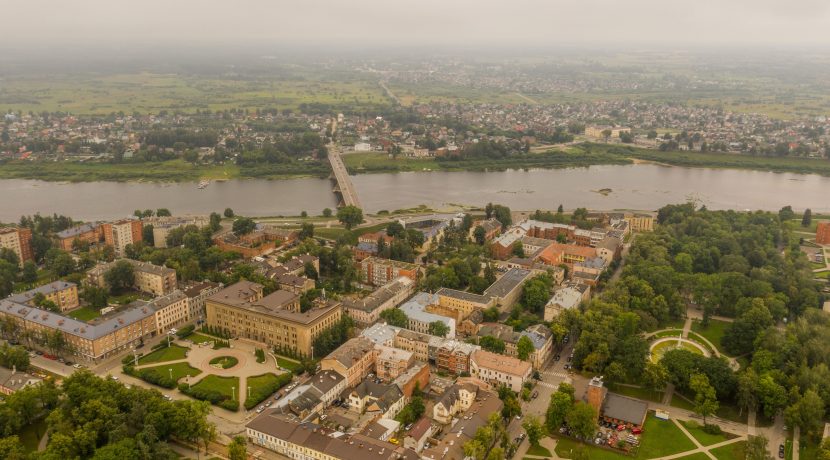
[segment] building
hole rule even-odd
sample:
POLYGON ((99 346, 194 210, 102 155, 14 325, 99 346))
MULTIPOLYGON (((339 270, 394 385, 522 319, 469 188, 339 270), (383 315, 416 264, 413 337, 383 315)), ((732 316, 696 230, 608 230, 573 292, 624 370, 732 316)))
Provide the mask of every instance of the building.
POLYGON ((396 279, 403 276, 409 278, 414 281, 417 281, 420 273, 420 269, 418 265, 410 263, 373 257, 369 257, 360 261, 361 279, 364 283, 374 286, 383 286, 396 279))
POLYGON ((251 444, 267 449, 289 458, 297 460, 353 460, 367 458, 379 460, 419 460, 418 454, 409 449, 360 434, 350 435, 332 431, 310 423, 302 424, 284 419, 277 409, 268 409, 246 425, 246 433, 251 444))
POLYGON ((206 317, 206 308, 205 310, 206 299, 216 293, 223 288, 223 284, 206 281, 201 282, 193 282, 183 285, 182 289, 185 295, 188 299, 188 315, 190 319, 195 319, 197 324, 203 322, 206 317))
POLYGON ((609 126, 607 125, 596 125, 594 126, 587 126, 585 129, 585 135, 589 137, 598 138, 606 138, 605 132, 609 133, 609 138, 619 138, 622 133, 630 134, 631 131, 630 128, 609 126))
POLYGON ((0 318, 6 317, 17 323, 19 331, 26 331, 35 336, 45 338, 48 334, 61 333, 69 347, 77 358, 94 361, 109 357, 132 348, 159 333, 153 310, 146 301, 136 301, 124 307, 87 322, 81 321, 61 314, 14 302, 4 298, 0 303, 0 318))
POLYGON ((156 298, 149 302, 149 305, 155 312, 154 316, 156 324, 156 329, 161 332, 169 331, 175 327, 179 327, 189 322, 193 319, 190 315, 190 310, 188 307, 188 298, 181 290, 176 290, 168 294, 156 298))
POLYGON ((113 247, 116 257, 125 257, 125 250, 126 246, 142 241, 142 230, 143 228, 141 220, 134 219, 125 219, 110 223, 106 223, 102 224, 102 228, 105 244, 113 247))
POLYGON ((172 230, 191 225, 200 228, 210 225, 210 221, 208 216, 200 215, 195 216, 173 216, 153 217, 142 219, 142 225, 152 225, 153 241, 153 246, 160 248, 167 248, 167 237, 172 230))
POLYGON ((585 261, 587 259, 597 257, 597 250, 591 247, 568 244, 554 243, 542 250, 538 257, 539 261, 547 265, 556 266, 563 264, 571 266, 576 263, 585 261))
POLYGON ((572 284, 556 290, 551 298, 545 306, 544 317, 545 321, 551 321, 561 314, 563 311, 576 308, 583 302, 587 301, 590 297, 590 286, 579 284, 572 284))
POLYGON ((424 363, 415 363, 396 378, 393 383, 399 387, 406 398, 411 398, 416 389, 421 390, 425 389, 429 385, 430 377, 430 368, 428 364, 424 363))
POLYGON ((439 340, 435 345, 435 364, 437 369, 452 373, 458 375, 471 372, 471 356, 481 348, 475 345, 455 340, 439 340))
POLYGON ((469 383, 463 384, 455 384, 447 388, 433 407, 433 411, 432 418, 436 421, 443 424, 449 424, 454 416, 467 410, 473 405, 479 390, 478 386, 469 383))
POLYGON ((73 251, 73 247, 76 240, 94 245, 99 243, 104 239, 103 227, 98 223, 87 223, 61 231, 56 234, 56 238, 57 246, 66 251, 73 251))
POLYGON ((330 370, 335 371, 342 375, 346 378, 346 387, 352 387, 356 385, 375 369, 376 357, 376 350, 374 342, 365 337, 357 337, 349 340, 321 360, 320 364, 321 370, 330 370))
POLYGON ((430 362, 430 343, 435 337, 430 335, 416 332, 408 329, 400 330, 395 337, 393 343, 394 347, 411 352, 419 362, 430 362))
POLYGON ((454 289, 446 288, 441 288, 436 293, 438 300, 437 304, 444 308, 457 312, 456 319, 462 319, 467 317, 475 311, 485 309, 494 305, 492 297, 454 289))
POLYGON ((299 276, 289 273, 285 273, 274 278, 279 289, 282 290, 294 293, 294 294, 301 295, 306 292, 315 288, 315 280, 301 276, 299 276))
POLYGON ((586 403, 592 406, 602 420, 614 423, 616 425, 624 425, 629 428, 642 428, 645 421, 648 409, 648 403, 640 400, 608 392, 604 386, 601 377, 595 377, 590 380, 583 399, 586 403))
POLYGON ((415 361, 413 353, 404 350, 382 345, 375 345, 376 351, 375 366, 377 377, 386 381, 392 381, 404 373, 415 361))
POLYGON ((554 241, 542 238, 538 238, 530 236, 523 236, 520 241, 521 242, 523 251, 526 256, 531 257, 535 254, 555 242, 554 241))
POLYGON ((346 388, 346 379, 336 371, 324 370, 317 373, 278 402, 275 407, 284 409, 303 419, 314 413, 318 413, 333 402, 346 388))
POLYGON ((546 326, 542 325, 534 325, 521 332, 515 332, 511 327, 504 324, 496 323, 483 323, 478 332, 479 338, 489 336, 501 340, 505 346, 504 355, 512 357, 518 357, 518 344, 522 337, 527 337, 533 345, 534 349, 528 357, 527 361, 530 362, 534 369, 540 369, 544 367, 544 363, 548 360, 552 352, 553 344, 552 334, 546 326))
POLYGON ((532 275, 533 271, 520 268, 511 268, 499 278, 481 294, 477 294, 448 288, 442 288, 436 291, 439 306, 456 311, 460 314, 454 317, 458 320, 469 317, 475 311, 485 309, 498 304, 505 309, 510 309, 521 296, 523 283, 532 275))
POLYGON ((100 264, 93 268, 87 272, 87 282, 92 285, 100 287, 107 287, 106 273, 118 263, 124 260, 133 266, 135 278, 134 289, 158 296, 162 296, 168 294, 177 288, 176 270, 170 268, 156 265, 146 262, 137 261, 130 259, 122 259, 108 263, 100 264))
POLYGON ((35 298, 38 294, 42 294, 45 300, 53 302, 62 312, 79 307, 79 303, 77 285, 74 283, 63 281, 56 281, 48 284, 43 285, 28 291, 10 296, 8 300, 18 303, 33 306, 35 298))
POLYGON ((494 218, 490 218, 490 219, 479 221, 473 225, 472 229, 473 233, 477 227, 482 227, 484 231, 485 241, 490 241, 497 237, 500 233, 502 229, 502 225, 499 221, 494 218))
POLYGON ((605 264, 611 264, 612 262, 620 259, 623 245, 623 241, 619 238, 608 236, 599 241, 596 245, 597 255, 607 262, 605 264))
POLYGON ((830 222, 824 221, 817 223, 816 232, 816 243, 818 244, 825 245, 830 244, 830 222))
POLYGON ((214 242, 221 250, 239 252, 245 258, 252 258, 261 256, 272 251, 279 245, 295 241, 299 236, 298 230, 291 230, 283 229, 266 225, 258 224, 254 231, 245 235, 237 235, 232 232, 225 233, 214 238, 214 242))
POLYGON ((472 354, 470 361, 470 374, 495 387, 505 385, 517 392, 521 390, 523 383, 531 377, 532 368, 530 364, 517 358, 510 357, 482 350, 478 350, 472 354))
POLYGON ((25 261, 34 260, 34 253, 32 247, 32 233, 29 228, 21 227, 2 227, 0 230, 0 249, 4 248, 9 249, 17 255, 21 268, 25 261))
POLYGON ((454 424, 449 428, 447 433, 434 445, 424 450, 421 454, 421 460, 463 460, 467 457, 464 451, 464 444, 473 439, 478 429, 486 425, 491 415, 502 411, 503 403, 494 392, 479 389, 475 400, 469 409, 459 416, 454 424))
POLYGON ((423 417, 413 424, 411 429, 406 434, 404 441, 404 447, 412 450, 416 452, 420 452, 422 451, 427 440, 435 431, 433 426, 429 418, 423 417))
POLYGON ((381 418, 386 418, 393 419, 405 405, 407 401, 399 387, 394 384, 380 384, 370 379, 366 379, 361 382, 348 393, 349 410, 361 414, 368 413, 377 415, 381 418))
POLYGON ((334 326, 341 319, 342 307, 340 303, 328 301, 316 302, 312 308, 304 312, 300 310, 299 296, 290 292, 278 290, 263 297, 263 287, 259 284, 246 281, 241 281, 231 286, 227 287, 207 298, 206 303, 207 325, 214 327, 219 327, 236 337, 241 337, 260 342, 279 349, 289 350, 303 356, 313 356, 313 340, 324 331, 334 326))
POLYGON ((655 216, 648 214, 627 214, 624 219, 628 224, 631 231, 638 232, 649 232, 654 230, 655 216))
POLYGON ((15 368, 9 369, 4 367, 0 367, 0 394, 6 395, 10 395, 26 387, 26 386, 35 385, 41 382, 41 379, 25 372, 18 372, 15 368))
POLYGON ((420 292, 411 299, 403 304, 400 308, 408 317, 408 323, 407 328, 414 331, 425 334, 430 334, 430 325, 434 322, 440 322, 445 324, 449 330, 445 337, 451 338, 455 338, 455 320, 441 315, 427 312, 425 308, 429 305, 438 303, 438 295, 424 292, 420 292))
POLYGON ((415 286, 415 282, 411 279, 407 277, 400 277, 379 288, 367 296, 361 299, 348 299, 343 301, 344 312, 348 315, 360 326, 365 327, 374 323, 379 319, 381 313, 386 310, 397 307, 399 305, 414 292, 415 286))

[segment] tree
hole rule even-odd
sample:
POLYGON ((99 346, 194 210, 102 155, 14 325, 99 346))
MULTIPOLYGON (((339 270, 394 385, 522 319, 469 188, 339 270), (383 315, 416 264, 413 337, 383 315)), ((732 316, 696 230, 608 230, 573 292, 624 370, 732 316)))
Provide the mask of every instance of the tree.
POLYGON ((81 296, 92 308, 100 309, 107 306, 109 291, 104 287, 100 287, 88 284, 83 287, 83 290, 81 296))
POLYGON ((247 460, 247 451, 246 447, 247 439, 245 436, 235 436, 232 441, 228 446, 228 456, 229 460, 247 460))
POLYGON ((601 133, 606 142, 608 142, 609 137, 610 138, 612 134, 612 130, 610 129, 604 129, 601 133))
POLYGON ((804 212, 801 223, 802 227, 809 227, 811 224, 812 218, 812 214, 811 209, 807 208, 804 212))
POLYGON ((492 203, 488 203, 485 207, 485 215, 486 219, 490 219, 493 215, 494 207, 492 203))
POLYGON ((489 335, 478 338, 478 342, 479 346, 486 350, 494 353, 503 354, 506 347, 504 341, 498 338, 489 335))
POLYGON ((557 214, 563 214, 564 210, 563 205, 561 204, 559 204, 557 208, 557 214))
POLYGON ((34 283, 38 279, 37 266, 30 259, 24 262, 22 271, 21 272, 21 280, 26 283, 34 283))
POLYGON ((233 223, 232 228, 234 233, 239 236, 249 234, 253 232, 256 228, 256 222, 249 218, 243 217, 236 219, 233 223))
POLYGON ((502 224, 502 228, 508 228, 512 223, 512 217, 510 208, 500 205, 495 205, 493 208, 493 217, 497 220, 502 224))
POLYGON ((104 274, 104 279, 111 290, 115 292, 122 292, 132 288, 134 286, 135 280, 134 266, 126 260, 117 261, 110 270, 104 274))
POLYGON ((363 222, 363 214, 361 209, 352 205, 344 206, 337 210, 337 218, 349 231, 355 226, 363 222))
POLYGON ((168 217, 172 216, 172 214, 169 209, 165 208, 160 208, 156 210, 156 216, 161 217, 168 217))
POLYGON ((768 452, 768 439, 762 435, 758 435, 756 436, 749 436, 747 440, 745 458, 747 460, 771 460, 772 456, 768 452))
POLYGON ((155 246, 154 235, 154 226, 149 224, 142 227, 142 241, 151 246, 155 246))
POLYGON ((223 213, 225 218, 233 218, 235 214, 234 215, 234 211, 230 208, 226 208, 223 213))
POLYGON ((785 410, 784 414, 789 426, 799 426, 804 434, 818 431, 823 426, 822 421, 825 411, 825 403, 816 391, 811 388, 806 391, 797 401, 785 410))
POLYGON ((380 318, 387 322, 390 325, 403 328, 407 327, 409 321, 407 315, 401 310, 397 308, 391 308, 380 313, 380 318))
POLYGON ((444 322, 440 321, 434 321, 429 324, 429 334, 440 337, 446 337, 450 330, 449 326, 447 326, 444 322))
POLYGON ((693 374, 690 378, 690 389, 695 393, 694 404, 694 412, 702 416, 704 424, 706 424, 706 417, 715 413, 719 407, 715 389, 710 385, 708 377, 705 374, 693 374))
POLYGON ((30 458, 25 450, 23 445, 17 435, 13 435, 6 437, 0 437, 0 458, 7 460, 25 460, 30 458))
POLYGON ((535 350, 534 344, 533 343, 528 336, 524 335, 517 341, 517 354, 519 358, 524 361, 527 361, 531 355, 535 350))
POLYGON ((476 226, 473 233, 474 233, 474 238, 476 243, 480 245, 484 245, 486 241, 486 230, 481 226, 476 226))
POLYGON ((210 221, 209 225, 212 232, 214 232, 218 231, 221 227, 221 222, 222 218, 221 215, 215 212, 212 212, 209 217, 210 221))
POLYGON ((590 439, 596 431, 596 424, 598 415, 593 407, 581 401, 579 401, 571 407, 566 417, 566 420, 573 434, 583 439, 590 439))
POLYGON ((301 227, 300 233, 299 234, 299 238, 302 240, 308 238, 312 238, 314 235, 314 225, 309 222, 304 222, 301 227))
POLYGON ((327 218, 332 216, 332 210, 329 208, 324 208, 322 212, 322 216, 327 218))
POLYGON ((565 392, 558 391, 551 394, 550 401, 546 413, 545 425, 550 433, 555 433, 564 422, 574 402, 573 397, 565 392))
POLYGON ((781 208, 778 213, 779 218, 782 222, 791 220, 795 218, 795 214, 791 206, 788 205, 781 208))
POLYGON ((522 426, 527 434, 529 442, 533 445, 537 445, 544 433, 544 429, 538 417, 530 415, 526 417, 522 424, 522 426))

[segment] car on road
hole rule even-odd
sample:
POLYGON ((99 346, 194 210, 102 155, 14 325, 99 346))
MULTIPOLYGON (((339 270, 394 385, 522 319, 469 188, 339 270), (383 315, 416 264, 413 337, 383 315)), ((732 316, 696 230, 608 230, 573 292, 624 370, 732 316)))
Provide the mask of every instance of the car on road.
POLYGON ((561 355, 557 354, 556 356, 555 354, 554 361, 557 362, 561 359, 561 355))
POLYGON ((76 369, 80 369, 84 366, 78 363, 76 363, 72 366, 76 369))
POLYGON ((64 364, 68 366, 74 366, 74 363, 70 361, 65 361, 64 364))
POLYGON ((782 444, 779 445, 778 457, 781 458, 785 458, 785 446, 782 444))
POLYGON ((113 375, 109 375, 111 376, 109 377, 111 380, 118 381, 118 377, 113 375))
POLYGON ((173 398, 169 395, 165 394, 164 397, 167 401, 172 401, 173 398))
POLYGON ((34 352, 36 353, 35 354, 39 356, 42 356, 43 354, 43 352, 39 350, 38 350, 34 352))
POLYGON ((532 394, 532 399, 536 399, 538 396, 539 395, 538 391, 534 391, 532 394))

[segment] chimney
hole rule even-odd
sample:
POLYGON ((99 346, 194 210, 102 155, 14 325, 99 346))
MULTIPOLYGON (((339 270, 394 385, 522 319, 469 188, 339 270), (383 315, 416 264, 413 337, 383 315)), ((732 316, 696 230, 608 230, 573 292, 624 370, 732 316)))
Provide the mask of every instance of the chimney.
POLYGON ((606 391, 603 384, 602 377, 595 377, 590 380, 586 394, 587 403, 595 409, 597 414, 600 414, 606 391))

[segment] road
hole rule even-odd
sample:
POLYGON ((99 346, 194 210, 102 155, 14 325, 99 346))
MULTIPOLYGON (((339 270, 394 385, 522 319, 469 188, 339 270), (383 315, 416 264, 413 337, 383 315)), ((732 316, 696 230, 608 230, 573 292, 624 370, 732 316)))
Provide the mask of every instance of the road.
POLYGON ((354 206, 361 208, 358 196, 350 178, 338 148, 329 148, 328 156, 334 176, 337 182, 339 190, 343 199, 343 204, 347 206, 354 206))

